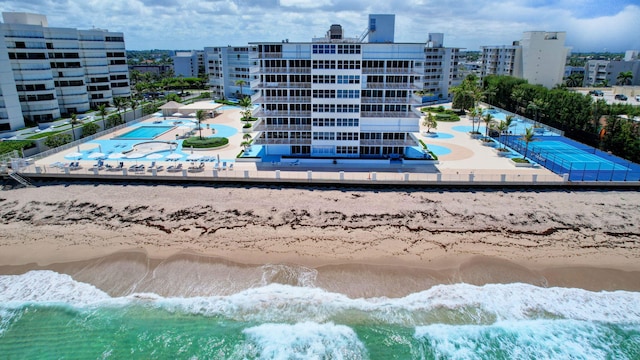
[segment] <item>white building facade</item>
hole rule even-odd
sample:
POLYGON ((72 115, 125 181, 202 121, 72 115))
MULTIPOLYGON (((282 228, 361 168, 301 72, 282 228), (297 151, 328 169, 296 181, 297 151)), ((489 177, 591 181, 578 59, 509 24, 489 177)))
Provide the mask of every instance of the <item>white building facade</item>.
POLYGON ((566 59, 570 49, 564 45, 566 36, 566 32, 525 31, 521 40, 515 42, 510 46, 482 46, 482 61, 481 76, 494 75, 507 75, 525 79, 532 84, 538 84, 550 88, 562 83, 566 59))
POLYGON ((190 77, 198 77, 199 73, 202 69, 204 65, 203 59, 204 59, 204 51, 179 51, 172 57, 173 63, 173 68, 175 76, 190 77))
POLYGON ((249 69, 254 62, 249 60, 249 53, 250 45, 239 46, 207 47, 204 50, 204 55, 205 69, 209 78, 209 84, 210 90, 214 99, 239 99, 245 96, 252 96, 255 92, 251 90, 250 83, 252 79, 249 69), (239 85, 242 81, 242 86, 239 85))
POLYGON ((88 30, 49 27, 45 15, 25 13, 3 13, 3 22, 0 26, 2 45, 0 49, 0 62, 4 63, 8 61, 8 66, 1 66, 3 75, 0 84, 2 102, 5 106, 4 111, 0 110, 0 131, 16 130, 25 126, 25 119, 37 123, 53 121, 63 115, 83 113, 102 104, 109 104, 115 96, 130 97, 130 89, 123 34, 96 29, 88 30), (19 113, 15 108, 16 99, 20 106, 19 113), (10 89, 12 80, 16 91, 10 89))
MULTIPOLYGON (((395 159, 404 156, 408 147, 418 145, 413 133, 419 132, 420 113, 413 107, 420 103, 414 92, 424 89, 422 80, 425 70, 425 43, 393 43, 392 34, 385 34, 377 27, 375 38, 384 39, 384 42, 362 42, 357 38, 344 38, 338 25, 332 25, 326 36, 309 42, 267 42, 253 43, 250 59, 256 64, 250 71, 257 78, 251 82, 251 88, 257 92, 251 99, 261 107, 253 114, 260 119, 256 127, 259 132, 254 143, 265 147, 266 155, 325 158, 354 158, 395 159)), ((378 15, 370 15, 370 23, 378 15)), ((389 21, 385 14, 384 23, 389 21)))

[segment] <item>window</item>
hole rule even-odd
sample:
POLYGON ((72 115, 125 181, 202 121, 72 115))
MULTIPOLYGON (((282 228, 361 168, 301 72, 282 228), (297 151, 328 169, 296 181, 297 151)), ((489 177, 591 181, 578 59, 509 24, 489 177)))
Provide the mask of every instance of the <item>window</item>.
POLYGON ((358 140, 358 135, 360 135, 356 132, 338 132, 336 135, 336 140, 341 141, 351 141, 358 140))
POLYGON ((26 46, 25 42, 16 42, 15 44, 15 48, 26 48, 26 46))
POLYGON ((337 83, 340 84, 359 84, 360 82, 360 76, 358 75, 338 75, 337 78, 337 83))
POLYGON ((313 132, 313 140, 335 140, 335 133, 331 132, 313 132))
POLYGON ((313 44, 312 49, 313 54, 335 54, 336 52, 336 47, 335 45, 325 44, 313 44))
POLYGON ((338 90, 337 93, 337 98, 348 98, 353 99, 360 98, 360 91, 358 90, 338 90))
POLYGON ((338 54, 360 54, 361 52, 361 46, 356 44, 341 44, 339 45, 338 46, 338 54))
POLYGON ((357 154, 358 152, 358 148, 355 146, 336 146, 336 154, 357 154))

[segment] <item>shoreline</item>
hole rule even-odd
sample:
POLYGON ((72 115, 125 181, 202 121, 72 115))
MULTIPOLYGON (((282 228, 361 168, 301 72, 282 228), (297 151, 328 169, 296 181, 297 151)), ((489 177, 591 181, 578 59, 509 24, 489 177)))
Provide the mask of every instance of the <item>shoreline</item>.
POLYGON ((0 265, 0 275, 19 275, 34 270, 49 270, 71 276, 74 280, 91 284, 114 297, 127 296, 136 293, 153 293, 166 297, 190 297, 230 295, 254 287, 264 286, 274 283, 296 286, 308 286, 321 288, 329 292, 340 293, 352 298, 388 297, 393 298, 403 297, 439 285, 469 284, 475 285, 524 283, 545 288, 578 288, 590 291, 640 291, 640 270, 627 270, 584 266, 544 267, 533 268, 504 259, 484 256, 454 259, 448 263, 448 267, 413 266, 401 264, 394 265, 370 263, 338 263, 322 265, 316 267, 291 263, 273 263, 255 264, 243 263, 216 256, 209 256, 186 251, 162 258, 150 256, 142 249, 120 251, 96 258, 50 264, 41 266, 35 264, 11 265, 0 265))
POLYGON ((440 284, 464 283, 475 284, 523 282, 541 286, 575 287, 590 290, 619 290, 640 291, 640 232, 636 226, 640 221, 640 193, 629 191, 573 191, 459 190, 425 189, 407 190, 246 187, 76 184, 0 191, 0 275, 47 267, 74 275, 74 279, 90 283, 116 296, 142 290, 172 296, 196 296, 238 291, 272 281, 300 285, 313 278, 313 285, 355 297, 402 296, 440 284))

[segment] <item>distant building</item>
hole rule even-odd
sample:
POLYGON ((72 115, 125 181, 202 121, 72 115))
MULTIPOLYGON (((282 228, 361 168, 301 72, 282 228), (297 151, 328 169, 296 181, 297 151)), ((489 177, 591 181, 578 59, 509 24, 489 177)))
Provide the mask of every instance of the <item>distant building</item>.
POLYGON ((109 104, 114 97, 130 97, 130 88, 123 33, 98 29, 80 30, 69 28, 50 28, 45 15, 27 13, 3 12, 4 23, 0 24, 1 43, 0 48, 0 101, 5 105, 0 108, 0 131, 16 130, 25 127, 25 119, 38 123, 51 121, 65 115, 83 113, 102 104, 109 104))
POLYGON ((621 60, 589 60, 584 68, 586 68, 583 86, 599 86, 606 85, 611 86, 616 84, 618 75, 622 72, 630 71, 633 76, 629 85, 640 85, 640 60, 625 61, 621 60))
POLYGON ((141 73, 152 73, 159 76, 164 74, 168 72, 169 70, 174 69, 172 65, 165 64, 161 65, 149 64, 141 64, 137 65, 129 65, 129 71, 137 71, 141 73))
POLYGON ((442 62, 438 36, 433 37, 436 46, 429 48, 423 43, 394 43, 393 24, 394 15, 370 15, 367 31, 359 38, 344 38, 341 26, 334 24, 323 38, 315 38, 310 42, 251 42, 250 62, 255 63, 250 71, 258 77, 251 82, 251 89, 257 91, 252 100, 261 107, 253 114, 260 118, 254 143, 264 146, 266 155, 325 158, 350 158, 399 159, 406 155, 410 147, 419 145, 413 134, 419 132, 421 114, 414 108, 422 102, 415 92, 423 89, 423 79, 426 67, 441 75, 442 68, 434 64, 425 65, 428 56, 436 56, 428 62, 442 62), (367 35, 370 42, 362 42, 367 35))
POLYGON ((251 90, 250 83, 253 78, 250 73, 250 68, 254 62, 249 60, 249 52, 250 46, 246 45, 242 46, 205 47, 204 54, 205 71, 208 76, 210 90, 214 99, 238 99, 244 96, 251 96, 255 92, 251 90), (243 86, 237 85, 238 81, 244 82, 243 86))
POLYGON ((549 88, 562 83, 566 59, 570 48, 564 46, 566 36, 566 32, 554 32, 533 31, 524 33, 521 40, 515 42, 511 45, 491 46, 482 46, 482 63, 481 76, 494 75, 507 75, 525 79, 532 84, 539 84, 549 88))
POLYGON ((173 61, 173 68, 175 76, 192 77, 198 77, 199 73, 204 67, 204 51, 179 51, 172 57, 173 61))

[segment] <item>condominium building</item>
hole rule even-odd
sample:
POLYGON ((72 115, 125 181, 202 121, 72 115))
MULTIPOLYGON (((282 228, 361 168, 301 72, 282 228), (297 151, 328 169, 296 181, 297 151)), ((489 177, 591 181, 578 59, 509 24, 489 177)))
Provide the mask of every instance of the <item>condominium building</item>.
POLYGON ((460 54, 460 48, 444 47, 444 34, 440 33, 430 33, 424 50, 425 56, 423 83, 423 94, 431 96, 424 96, 425 100, 451 100, 450 88, 460 84, 462 80, 460 75, 458 66, 460 54))
POLYGON ((532 84, 539 84, 549 88, 562 83, 565 63, 570 48, 564 46, 566 32, 554 32, 533 31, 524 33, 522 39, 509 46, 482 46, 482 63, 481 76, 492 75, 507 75, 525 79, 532 84))
POLYGON ((0 58, 2 77, 0 81, 0 100, 4 107, 0 108, 0 131, 16 130, 25 126, 25 119, 36 123, 49 122, 63 115, 78 114, 102 104, 108 104, 117 96, 130 97, 129 80, 123 34, 99 29, 83 30, 49 27, 46 16, 37 14, 4 12, 0 32, 1 37, 0 58), (19 105, 19 112, 15 106, 16 101, 19 105))
POLYGON ((422 79, 425 73, 425 43, 393 43, 393 15, 370 15, 368 32, 369 42, 363 42, 361 38, 344 38, 341 25, 332 25, 324 38, 314 38, 311 42, 252 42, 250 60, 256 64, 250 71, 257 78, 251 82, 251 89, 257 91, 252 100, 260 106, 254 115, 260 118, 256 128, 259 132, 254 143, 265 146, 266 155, 337 158, 401 158, 408 147, 418 145, 413 133, 419 132, 420 113, 413 108, 420 103, 414 92, 423 89, 422 79))
POLYGON ((623 72, 631 71, 632 77, 629 84, 622 84, 625 85, 640 85, 640 60, 623 61, 621 60, 588 60, 585 66, 584 86, 609 86, 617 84, 618 80, 618 75, 623 72))
POLYGON ((173 68, 175 76, 192 77, 198 77, 199 73, 204 72, 204 51, 179 51, 172 57, 173 61, 173 68))
POLYGON ((238 99, 247 96, 251 96, 254 92, 249 85, 252 79, 249 71, 250 67, 253 62, 249 60, 249 52, 250 46, 246 45, 242 46, 205 47, 204 54, 205 69, 209 79, 209 84, 210 90, 214 99, 238 99))

